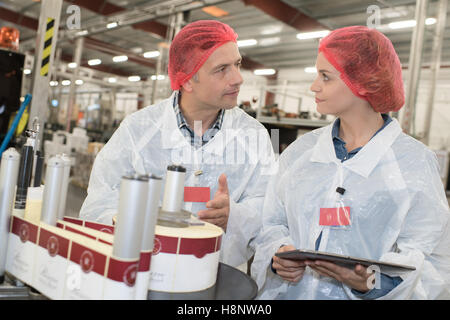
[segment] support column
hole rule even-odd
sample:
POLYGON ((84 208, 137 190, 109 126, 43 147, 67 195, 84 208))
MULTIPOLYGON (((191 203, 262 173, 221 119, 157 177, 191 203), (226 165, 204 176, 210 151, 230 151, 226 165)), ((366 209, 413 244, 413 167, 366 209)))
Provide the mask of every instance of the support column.
POLYGON ((401 125, 404 132, 411 133, 411 126, 414 128, 416 99, 417 95, 418 84, 420 76, 424 33, 427 7, 428 0, 416 0, 415 17, 416 24, 413 31, 408 66, 408 73, 404 112, 401 125))
POLYGON ((28 123, 28 129, 33 129, 33 119, 38 116, 40 130, 36 147, 36 150, 40 150, 40 144, 42 140, 44 125, 47 119, 49 86, 51 67, 53 63, 60 21, 60 17, 63 0, 42 0, 36 42, 36 52, 32 84, 32 99, 30 108, 30 115, 28 123))
POLYGON ((436 87, 436 83, 438 78, 441 60, 441 55, 446 22, 447 12, 448 0, 440 0, 438 6, 438 14, 433 41, 432 55, 430 68, 431 72, 430 89, 427 106, 427 111, 425 114, 425 124, 424 131, 423 144, 429 145, 430 131, 434 106, 434 102, 436 87))
POLYGON ((70 132, 71 128, 71 124, 72 112, 74 107, 76 103, 76 86, 75 82, 77 79, 79 71, 79 67, 81 62, 81 58, 84 45, 84 37, 80 37, 76 39, 76 45, 74 57, 74 62, 76 63, 76 67, 74 70, 72 77, 69 91, 68 104, 67 116, 66 129, 67 132, 70 132))

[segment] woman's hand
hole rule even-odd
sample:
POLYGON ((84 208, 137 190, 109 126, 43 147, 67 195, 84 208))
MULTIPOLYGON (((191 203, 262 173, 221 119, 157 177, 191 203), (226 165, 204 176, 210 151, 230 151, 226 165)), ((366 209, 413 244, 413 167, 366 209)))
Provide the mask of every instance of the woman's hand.
MULTIPOLYGON (((276 256, 273 256, 272 268, 276 270, 277 275, 278 275, 284 280, 292 282, 296 282, 300 281, 303 276, 306 266, 304 261, 299 261, 291 260, 280 258, 276 256)), ((287 245, 281 247, 276 253, 294 250, 297 249, 291 245, 287 245)))
POLYGON ((373 274, 367 272, 367 268, 361 265, 356 265, 354 269, 351 269, 337 265, 328 261, 318 260, 313 261, 307 260, 305 264, 321 275, 324 276, 333 278, 342 283, 354 289, 365 293, 375 286, 370 280, 368 282, 369 277, 373 274))

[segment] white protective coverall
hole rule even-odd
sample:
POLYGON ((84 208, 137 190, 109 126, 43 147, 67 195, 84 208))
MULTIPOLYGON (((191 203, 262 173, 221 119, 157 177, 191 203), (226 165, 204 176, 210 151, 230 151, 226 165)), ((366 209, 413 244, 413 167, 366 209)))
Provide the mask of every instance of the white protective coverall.
POLYGON ((337 159, 332 139, 332 124, 304 135, 295 141, 281 154, 278 173, 272 177, 267 190, 263 214, 263 230, 259 238, 251 272, 259 287, 258 299, 360 299, 351 293, 351 288, 329 277, 321 277, 307 266, 302 279, 296 283, 285 281, 270 270, 271 258, 282 245, 291 244, 298 249, 315 250, 315 241, 323 230, 319 251, 413 266, 415 271, 391 273, 380 271, 390 276, 400 276, 403 281, 386 295, 378 299, 436 299, 449 298, 450 272, 450 238, 449 207, 438 171, 438 164, 435 154, 413 138, 403 133, 397 121, 393 119, 385 128, 374 137, 352 158, 342 163, 337 159), (337 186, 346 189, 339 203, 350 207, 351 226, 334 227, 319 225, 320 208, 335 208, 340 196, 336 191, 337 186))
MULTIPOLYGON (((237 107, 225 111, 221 130, 205 145, 196 149, 179 130, 173 106, 176 90, 171 97, 154 105, 146 107, 126 117, 108 142, 97 155, 91 173, 87 196, 81 208, 80 218, 111 224, 112 218, 117 212, 121 177, 128 172, 152 174, 165 178, 167 166, 175 163, 186 167, 185 186, 211 187, 211 200, 218 187, 218 178, 222 173, 226 173, 230 198, 230 213, 227 226, 227 230, 222 239, 221 261, 234 266, 244 264, 253 254, 253 248, 247 246, 260 230, 263 200, 269 177, 276 170, 273 149, 267 130, 256 120, 237 107), (193 174, 202 170, 201 176, 193 174)), ((183 208, 195 214, 200 210, 206 209, 205 203, 196 203, 188 202, 183 204, 183 208)))

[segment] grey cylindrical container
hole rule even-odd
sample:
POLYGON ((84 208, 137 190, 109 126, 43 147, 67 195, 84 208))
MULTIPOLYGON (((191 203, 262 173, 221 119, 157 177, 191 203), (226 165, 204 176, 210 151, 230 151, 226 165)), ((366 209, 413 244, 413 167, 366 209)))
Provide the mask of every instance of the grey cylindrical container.
POLYGON ((0 284, 4 282, 4 278, 6 259, 6 254, 8 241, 9 227, 9 223, 14 201, 15 189, 17 182, 20 163, 20 155, 14 148, 10 148, 2 154, 2 157, 0 171, 0 284))
POLYGON ((58 214, 58 220, 62 220, 65 214, 66 206, 67 195, 69 180, 70 175, 71 163, 70 159, 66 154, 62 154, 60 157, 64 164, 64 171, 60 196, 58 214))
POLYGON ((148 184, 148 177, 139 175, 123 176, 120 187, 119 206, 116 225, 114 232, 113 256, 119 258, 138 259, 140 256, 142 237, 145 215, 147 208, 148 184))
POLYGON ((148 186, 147 209, 146 209, 144 226, 141 249, 142 251, 146 251, 153 250, 155 230, 158 217, 159 209, 159 202, 161 194, 162 188, 162 178, 152 175, 149 177, 148 186))
POLYGON ((49 159, 47 165, 45 180, 44 191, 41 215, 41 221, 42 221, 50 225, 56 226, 58 216, 60 201, 61 191, 65 167, 64 162, 60 157, 56 156, 49 159))
POLYGON ((162 211, 173 212, 180 212, 182 204, 184 195, 184 185, 185 181, 186 169, 181 166, 172 165, 167 167, 167 170, 162 207, 162 211))

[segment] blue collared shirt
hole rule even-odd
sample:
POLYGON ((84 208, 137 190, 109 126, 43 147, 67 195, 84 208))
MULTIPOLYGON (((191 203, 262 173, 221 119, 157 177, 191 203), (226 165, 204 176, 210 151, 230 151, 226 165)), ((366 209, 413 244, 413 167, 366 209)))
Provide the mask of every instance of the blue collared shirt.
POLYGON ((177 93, 174 98, 173 107, 176 115, 177 123, 178 127, 184 136, 190 140, 191 145, 197 148, 202 146, 209 142, 217 133, 221 129, 224 117, 225 110, 221 109, 218 114, 216 120, 209 129, 208 128, 202 137, 196 135, 194 131, 189 127, 183 115, 178 103, 181 93, 177 93))

